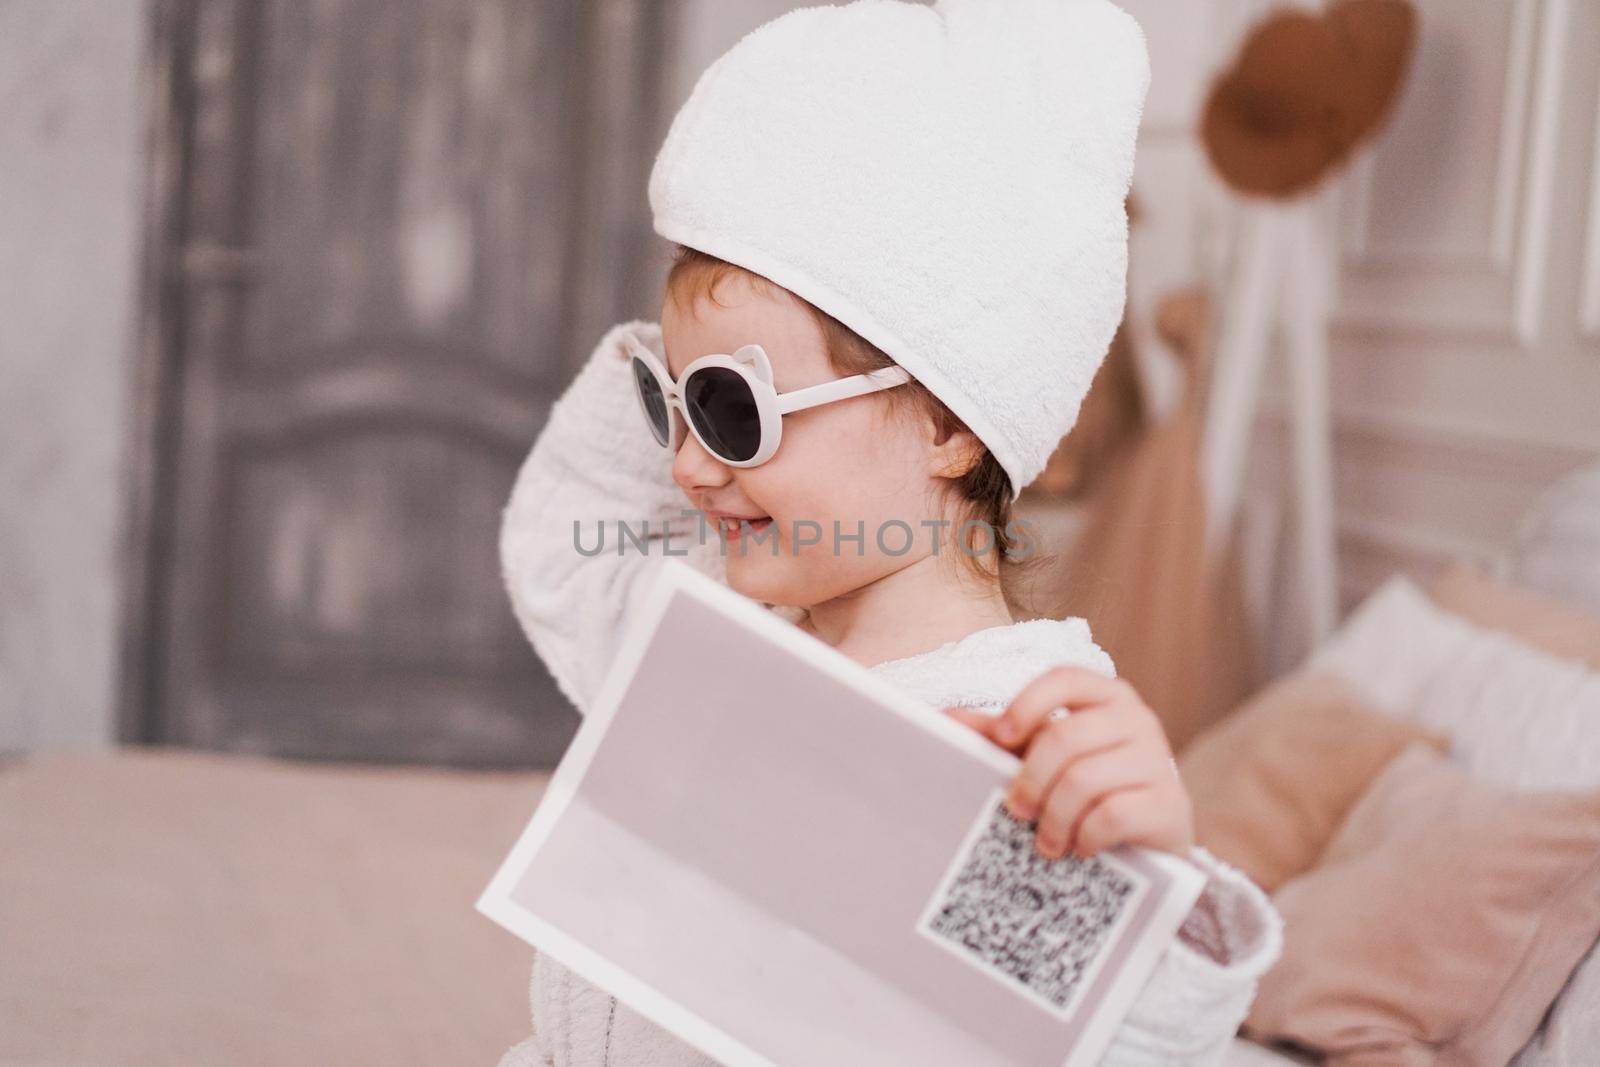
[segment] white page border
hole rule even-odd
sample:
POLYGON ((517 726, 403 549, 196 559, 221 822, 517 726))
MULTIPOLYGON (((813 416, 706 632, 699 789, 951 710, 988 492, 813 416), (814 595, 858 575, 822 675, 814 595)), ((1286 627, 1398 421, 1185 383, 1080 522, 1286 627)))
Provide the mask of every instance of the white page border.
MULTIPOLYGON (((758 604, 675 558, 663 558, 650 590, 627 625, 601 688, 540 799, 532 818, 476 902, 476 910, 600 988, 609 990, 644 1016, 729 1067, 781 1067, 649 984, 544 922, 512 897, 511 892, 573 799, 659 625, 676 595, 687 595, 744 624, 833 677, 880 701, 901 717, 942 738, 1011 779, 1023 762, 944 713, 930 709, 852 660, 758 604)), ((1141 850, 1147 859, 1169 871, 1178 886, 1188 883, 1193 893, 1172 892, 1152 920, 1152 929, 1169 925, 1174 934, 1205 884, 1203 871, 1176 856, 1154 850, 1141 850)), ((1101 1011, 1087 1028, 1062 1067, 1095 1062, 1121 1020, 1101 1011)), ((1123 997, 1132 978, 1148 978, 1148 968, 1125 967, 1108 989, 1107 999, 1123 997)), ((1165 951, 1168 939, 1141 938, 1129 961, 1165 951)))

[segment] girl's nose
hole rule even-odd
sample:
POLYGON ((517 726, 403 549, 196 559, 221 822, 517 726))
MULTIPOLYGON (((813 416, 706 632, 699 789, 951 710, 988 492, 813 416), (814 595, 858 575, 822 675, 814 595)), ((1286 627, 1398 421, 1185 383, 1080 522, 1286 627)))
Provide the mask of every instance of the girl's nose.
POLYGON ((687 493, 693 496, 704 490, 726 485, 732 478, 731 468, 706 450, 692 433, 685 433, 683 442, 676 453, 672 467, 672 475, 676 483, 687 493))

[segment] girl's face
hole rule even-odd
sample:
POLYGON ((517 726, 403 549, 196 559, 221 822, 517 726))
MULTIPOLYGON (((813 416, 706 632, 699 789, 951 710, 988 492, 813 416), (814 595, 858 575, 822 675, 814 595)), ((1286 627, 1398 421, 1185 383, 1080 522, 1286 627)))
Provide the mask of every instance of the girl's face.
MULTIPOLYGON (((836 401, 783 416, 781 442, 775 454, 759 467, 741 468, 722 463, 687 432, 673 463, 673 476, 694 506, 707 513, 708 535, 722 540, 729 586, 766 603, 809 607, 851 592, 933 554, 936 540, 942 554, 952 552, 956 514, 938 511, 940 484, 972 462, 976 441, 970 433, 957 433, 938 443, 932 420, 919 415, 893 416, 885 391, 836 401), (759 532, 743 522, 731 541, 715 512, 769 516, 772 521, 759 532), (923 523, 948 518, 951 524, 943 529, 923 523)), ((701 298, 691 311, 680 312, 670 300, 664 301, 661 324, 669 371, 675 380, 694 359, 709 353, 730 354, 746 343, 760 343, 770 358, 779 394, 841 377, 829 364, 820 331, 808 312, 785 290, 763 293, 746 276, 736 273, 719 281, 717 296, 724 306, 701 298)))

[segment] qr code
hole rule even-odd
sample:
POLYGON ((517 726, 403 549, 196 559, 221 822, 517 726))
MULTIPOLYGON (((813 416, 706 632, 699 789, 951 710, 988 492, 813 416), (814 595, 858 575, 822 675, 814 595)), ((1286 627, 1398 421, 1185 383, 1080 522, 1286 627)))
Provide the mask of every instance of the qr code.
POLYGON ((1078 998, 1096 974, 1105 953, 1144 894, 1146 879, 1102 852, 1086 859, 1069 854, 1048 860, 1034 849, 1036 822, 1017 820, 1004 806, 1004 788, 995 789, 922 917, 918 929, 990 974, 1019 987, 1059 1015, 1069 1015, 1076 1009, 1078 998))

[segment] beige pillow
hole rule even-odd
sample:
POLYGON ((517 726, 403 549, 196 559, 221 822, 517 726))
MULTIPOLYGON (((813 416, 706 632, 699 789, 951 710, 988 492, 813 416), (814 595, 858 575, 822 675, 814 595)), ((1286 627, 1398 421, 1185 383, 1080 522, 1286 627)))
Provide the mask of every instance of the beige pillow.
POLYGON ((1579 606, 1555 600, 1540 592, 1496 580, 1463 563, 1456 563, 1436 578, 1429 590, 1429 596, 1437 606, 1480 627, 1504 631, 1532 646, 1558 657, 1577 660, 1593 668, 1600 668, 1600 620, 1579 606))
POLYGON ((1352 809, 1314 870, 1283 885, 1273 897, 1286 925, 1283 955, 1263 979, 1244 1028, 1252 1037, 1288 1040, 1329 1053, 1329 1064, 1505 1064, 1528 1040, 1568 976, 1600 932, 1600 791, 1515 793, 1478 783, 1426 745, 1412 745, 1389 765, 1352 809))
POLYGON ((1422 739, 1442 749, 1445 742, 1404 721, 1367 709, 1351 688, 1332 672, 1304 670, 1276 682, 1190 742, 1178 759, 1180 772, 1193 801, 1197 842, 1246 873, 1268 892, 1311 867, 1350 808, 1378 773, 1409 744, 1422 739))

